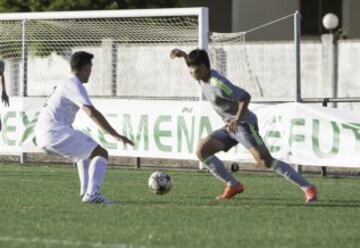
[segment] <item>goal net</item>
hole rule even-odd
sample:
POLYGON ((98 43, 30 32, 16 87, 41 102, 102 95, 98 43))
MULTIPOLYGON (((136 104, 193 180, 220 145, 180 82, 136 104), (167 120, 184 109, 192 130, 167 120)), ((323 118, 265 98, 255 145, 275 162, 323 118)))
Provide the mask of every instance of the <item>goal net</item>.
POLYGON ((264 24, 243 32, 231 33, 211 33, 210 40, 209 50, 213 66, 229 78, 234 83, 245 89, 252 95, 253 99, 261 101, 282 100, 294 100, 296 92, 296 46, 294 38, 294 15, 290 15, 274 21, 264 24))
POLYGON ((207 32, 206 25, 202 25, 201 21, 207 21, 207 17, 202 16, 208 10, 204 8, 187 8, 183 9, 136 10, 70 12, 7 14, 0 15, 0 56, 4 61, 6 65, 5 75, 9 82, 8 86, 10 95, 25 96, 43 96, 49 94, 54 86, 70 73, 69 60, 72 53, 79 50, 84 50, 94 54, 93 65, 93 71, 87 86, 90 96, 109 96, 127 98, 150 99, 171 99, 175 98, 196 99, 199 95, 199 90, 182 63, 171 63, 169 56, 170 50, 176 47, 188 51, 192 48, 202 46, 201 27, 207 32))

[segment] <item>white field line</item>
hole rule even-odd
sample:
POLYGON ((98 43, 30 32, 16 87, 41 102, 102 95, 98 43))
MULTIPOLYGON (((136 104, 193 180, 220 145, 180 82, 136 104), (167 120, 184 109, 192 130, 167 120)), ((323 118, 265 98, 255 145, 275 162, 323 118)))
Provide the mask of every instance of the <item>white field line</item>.
POLYGON ((19 243, 37 243, 45 245, 51 247, 51 245, 55 245, 68 246, 72 247, 81 246, 97 248, 146 248, 143 246, 137 246, 125 244, 105 244, 101 242, 94 242, 75 240, 57 240, 53 239, 31 238, 24 238, 18 237, 4 236, 0 236, 0 242, 19 243))

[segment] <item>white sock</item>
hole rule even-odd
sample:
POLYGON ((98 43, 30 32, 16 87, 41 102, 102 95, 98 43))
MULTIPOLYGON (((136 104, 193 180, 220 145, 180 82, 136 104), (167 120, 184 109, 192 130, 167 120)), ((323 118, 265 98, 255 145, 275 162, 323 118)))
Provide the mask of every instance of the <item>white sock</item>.
POLYGON ((100 192, 100 188, 104 178, 106 171, 107 161, 108 160, 103 157, 99 156, 96 156, 91 160, 89 168, 89 180, 87 189, 86 193, 92 196, 93 195, 100 192))
POLYGON ((89 169, 90 159, 85 159, 87 160, 80 160, 76 163, 80 182, 80 195, 84 195, 85 191, 86 192, 88 184, 88 177, 89 179, 88 173, 89 169))

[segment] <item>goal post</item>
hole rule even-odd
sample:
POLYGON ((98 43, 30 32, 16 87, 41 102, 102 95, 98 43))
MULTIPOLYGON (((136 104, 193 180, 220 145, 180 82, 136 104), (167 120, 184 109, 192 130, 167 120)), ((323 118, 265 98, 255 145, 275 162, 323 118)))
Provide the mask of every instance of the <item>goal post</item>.
POLYGON ((295 94, 296 102, 301 102, 302 100, 301 87, 301 16, 299 11, 294 12, 294 33, 295 53, 295 57, 296 75, 295 94))
POLYGON ((69 73, 68 63, 71 53, 80 50, 86 50, 96 55, 93 61, 94 67, 93 76, 89 79, 97 84, 89 84, 89 93, 94 96, 109 96, 127 98, 148 99, 171 99, 175 98, 198 99, 198 90, 184 69, 180 69, 180 65, 169 63, 168 53, 171 48, 178 47, 187 50, 197 47, 207 50, 209 33, 208 8, 173 8, 166 9, 121 10, 48 12, 20 13, 0 14, 0 56, 7 65, 6 75, 13 84, 9 94, 20 96, 43 96, 48 94, 56 83, 65 75, 69 73))
POLYGON ((300 13, 296 12, 288 15, 240 32, 226 33, 211 32, 209 47, 209 53, 214 67, 230 79, 234 83, 247 90, 252 95, 252 99, 257 102, 282 102, 293 101, 300 102, 302 98, 301 93, 301 52, 300 48, 301 38, 300 13))

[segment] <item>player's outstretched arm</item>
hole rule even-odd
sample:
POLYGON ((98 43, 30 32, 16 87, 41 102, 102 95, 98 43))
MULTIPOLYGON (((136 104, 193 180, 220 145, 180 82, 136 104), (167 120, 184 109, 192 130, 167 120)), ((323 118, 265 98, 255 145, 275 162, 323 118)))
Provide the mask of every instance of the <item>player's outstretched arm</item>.
POLYGON ((81 107, 85 113, 103 130, 111 135, 116 139, 124 143, 125 144, 129 144, 134 147, 134 142, 129 139, 125 136, 120 135, 109 123, 105 118, 95 107, 91 106, 85 106, 85 105, 81 107))
POLYGON ((184 60, 187 56, 187 54, 183 51, 179 49, 175 48, 176 49, 171 50, 170 54, 170 58, 172 59, 177 58, 184 58, 184 60))
POLYGON ((9 106, 9 98, 6 91, 5 82, 5 78, 4 74, 5 66, 4 62, 0 60, 0 76, 1 92, 1 99, 5 106, 9 106))
MULTIPOLYGON (((9 106, 9 98, 6 91, 5 87, 5 83, 2 83, 2 90, 1 97, 1 99, 5 106, 9 106)), ((1 80, 3 82, 4 80, 4 76, 1 76, 0 74, 1 80)))

